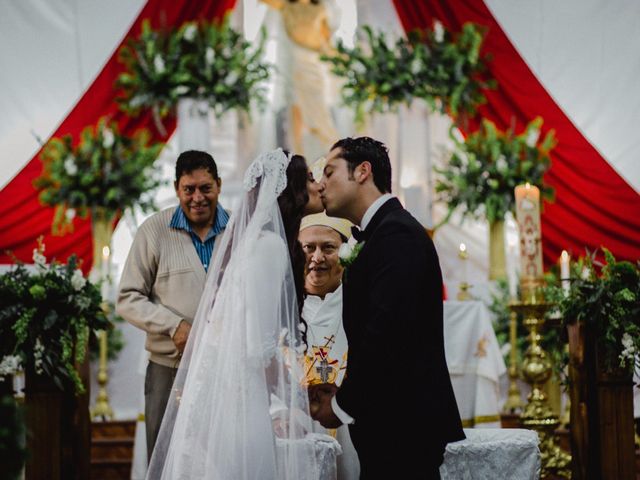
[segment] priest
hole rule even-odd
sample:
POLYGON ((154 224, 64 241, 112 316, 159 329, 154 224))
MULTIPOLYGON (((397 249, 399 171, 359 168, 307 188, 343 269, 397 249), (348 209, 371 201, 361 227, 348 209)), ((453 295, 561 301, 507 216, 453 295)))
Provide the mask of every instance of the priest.
MULTIPOLYGON (((304 304, 302 315, 307 325, 307 351, 305 359, 306 378, 309 385, 328 383, 341 384, 346 369, 348 352, 346 335, 342 323, 342 289, 341 282, 343 269, 340 263, 338 253, 343 244, 351 234, 351 222, 342 219, 328 217, 323 213, 305 216, 301 223, 299 239, 306 256, 305 273, 305 290, 307 295, 304 304)), ((313 426, 317 432, 335 435, 343 450, 343 454, 337 458, 338 480, 358 479, 360 470, 357 454, 349 436, 348 425, 343 425, 336 430, 328 431, 316 421, 313 426)))

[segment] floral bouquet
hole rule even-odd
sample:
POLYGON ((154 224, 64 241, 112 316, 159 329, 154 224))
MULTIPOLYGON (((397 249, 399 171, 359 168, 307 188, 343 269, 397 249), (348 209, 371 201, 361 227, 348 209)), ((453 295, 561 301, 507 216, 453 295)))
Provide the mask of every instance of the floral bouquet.
POLYGON ((175 31, 153 30, 148 21, 143 22, 141 36, 137 39, 132 39, 119 52, 120 61, 125 65, 126 71, 119 76, 116 85, 125 92, 119 100, 122 110, 129 114, 137 114, 143 109, 151 109, 160 132, 164 130, 158 119, 170 113, 180 98, 206 99, 218 116, 232 109, 249 111, 252 100, 263 105, 266 91, 262 83, 268 78, 270 66, 262 61, 265 38, 264 31, 257 45, 253 46, 241 34, 230 27, 227 19, 222 22, 187 23, 175 31))
POLYGON ((493 122, 483 119, 479 130, 471 134, 462 142, 451 135, 457 147, 445 168, 434 168, 439 177, 436 182, 436 190, 439 200, 445 202, 449 209, 447 216, 440 224, 446 223, 457 208, 464 207, 463 216, 479 217, 484 214, 490 223, 503 220, 506 212, 515 210, 514 190, 516 186, 527 182, 540 188, 542 196, 548 199, 553 199, 553 189, 543 183, 543 176, 550 165, 550 152, 556 145, 555 132, 551 130, 540 140, 540 129, 543 122, 542 118, 538 117, 529 123, 522 133, 516 134, 511 128, 505 132, 498 130, 493 122))
POLYGON ((66 264, 55 263, 47 264, 44 254, 44 245, 39 240, 39 247, 34 252, 35 272, 31 272, 20 262, 16 267, 0 276, 0 303, 3 307, 0 311, 0 377, 12 375, 19 369, 32 371, 39 375, 47 375, 61 389, 71 385, 78 394, 85 390, 75 365, 84 361, 90 336, 93 331, 108 328, 110 324, 101 307, 102 299, 98 288, 83 277, 75 256, 71 256, 66 264))
POLYGON ((72 228, 72 221, 77 211, 83 219, 88 212, 98 208, 103 209, 109 219, 128 208, 138 205, 145 211, 154 207, 148 192, 162 184, 153 170, 153 164, 163 147, 163 143, 151 143, 151 134, 146 130, 140 130, 132 138, 120 135, 115 123, 108 125, 106 118, 101 118, 96 127, 86 127, 81 133, 79 142, 76 146, 70 134, 60 138, 52 138, 44 147, 41 155, 43 174, 33 182, 40 193, 40 200, 43 204, 56 207, 53 225, 53 232, 61 235, 72 228))
POLYGON ((433 110, 449 113, 455 117, 462 113, 474 114, 478 106, 486 101, 481 89, 493 87, 493 82, 482 80, 481 75, 486 66, 480 54, 483 36, 478 27, 468 22, 457 35, 449 32, 437 21, 433 28, 409 33, 408 38, 402 37, 392 43, 383 32, 375 32, 366 25, 355 48, 346 48, 342 42, 338 42, 336 55, 321 57, 331 63, 333 73, 343 78, 342 97, 344 103, 355 110, 357 121, 362 122, 365 113, 395 111, 401 103, 409 105, 415 97, 427 102, 433 110))

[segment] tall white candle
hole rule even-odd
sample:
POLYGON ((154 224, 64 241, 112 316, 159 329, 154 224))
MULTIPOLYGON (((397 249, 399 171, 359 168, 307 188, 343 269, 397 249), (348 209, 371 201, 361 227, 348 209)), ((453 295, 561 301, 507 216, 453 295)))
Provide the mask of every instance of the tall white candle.
POLYGON ((520 236, 521 264, 521 273, 522 277, 537 278, 542 277, 543 273, 541 234, 540 199, 540 192, 538 188, 527 183, 528 184, 515 186, 516 215, 520 236))
POLYGON ((563 250, 560 257, 560 276, 562 288, 566 297, 569 293, 570 287, 570 257, 567 251, 563 250))
POLYGON ((103 301, 107 301, 109 290, 109 268, 110 250, 108 246, 104 246, 102 250, 101 275, 101 293, 103 301))

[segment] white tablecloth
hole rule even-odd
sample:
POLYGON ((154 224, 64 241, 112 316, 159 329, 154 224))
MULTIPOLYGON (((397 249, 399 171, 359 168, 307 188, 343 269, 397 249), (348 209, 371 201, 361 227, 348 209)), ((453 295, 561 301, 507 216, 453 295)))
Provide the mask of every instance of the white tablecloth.
POLYGON ((464 427, 485 427, 494 428, 500 426, 499 413, 501 409, 499 391, 499 377, 507 371, 492 325, 489 310, 481 301, 444 301, 444 323, 445 353, 455 395, 464 427))
POLYGON ((541 464, 538 435, 534 431, 522 429, 464 429, 467 439, 447 445, 443 463, 440 469, 442 480, 486 480, 490 479, 529 480, 539 479, 541 464))

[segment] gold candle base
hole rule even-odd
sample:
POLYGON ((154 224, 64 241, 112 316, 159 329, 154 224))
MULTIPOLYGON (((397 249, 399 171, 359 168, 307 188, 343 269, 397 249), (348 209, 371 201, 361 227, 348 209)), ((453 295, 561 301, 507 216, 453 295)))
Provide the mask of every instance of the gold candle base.
POLYGON ((461 282, 459 286, 459 289, 456 297, 458 301, 466 301, 471 299, 471 296, 469 292, 471 285, 466 282, 461 282))
POLYGON ((541 474, 542 479, 550 475, 571 478, 571 456, 559 448, 555 432, 560 423, 550 406, 543 389, 544 384, 548 381, 552 373, 551 362, 547 354, 540 345, 541 335, 545 312, 552 306, 541 298, 539 290, 522 288, 527 294, 523 303, 513 303, 509 306, 514 312, 523 314, 524 324, 529 331, 529 345, 525 354, 522 369, 523 378, 531 385, 531 392, 528 397, 528 402, 521 416, 521 422, 523 427, 535 430, 539 434, 542 467, 541 474))
POLYGON ((513 310, 510 315, 509 332, 509 340, 511 347, 509 354, 509 366, 508 370, 509 380, 508 397, 503 407, 503 411, 509 413, 515 413, 522 410, 524 405, 522 401, 520 389, 517 384, 518 375, 517 354, 517 315, 513 310))

